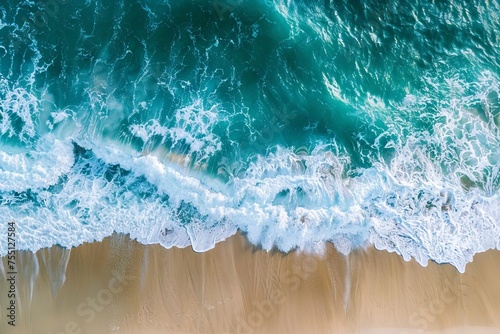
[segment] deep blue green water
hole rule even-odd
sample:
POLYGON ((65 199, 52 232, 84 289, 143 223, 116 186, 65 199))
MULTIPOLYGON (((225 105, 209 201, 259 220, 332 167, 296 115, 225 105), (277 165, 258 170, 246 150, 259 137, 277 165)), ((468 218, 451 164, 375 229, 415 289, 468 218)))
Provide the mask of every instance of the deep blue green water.
MULTIPOLYGON (((253 244, 288 251, 296 248, 320 253, 326 242, 333 242, 342 253, 370 244, 426 264, 429 259, 453 264, 462 272, 474 253, 500 247, 500 18, 500 2, 494 1, 236 1, 183 1, 137 0, 105 1, 49 0, 40 2, 4 0, 0 6, 0 218, 18 222, 18 248, 35 250, 55 244, 69 247, 110 235, 113 231, 127 233, 141 242, 183 247, 190 245, 202 252, 241 229, 253 244)), ((7 245, 0 243, 0 255, 6 254, 7 245)))

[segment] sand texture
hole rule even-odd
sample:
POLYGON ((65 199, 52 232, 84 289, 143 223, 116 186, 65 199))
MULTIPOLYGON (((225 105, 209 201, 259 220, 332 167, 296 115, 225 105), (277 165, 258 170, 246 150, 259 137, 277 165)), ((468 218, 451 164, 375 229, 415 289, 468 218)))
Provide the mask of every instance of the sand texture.
POLYGON ((340 254, 329 244, 323 257, 296 253, 286 254, 259 250, 249 244, 243 236, 236 235, 206 253, 195 253, 190 249, 166 249, 157 245, 144 246, 122 235, 115 235, 100 242, 85 244, 71 250, 54 247, 36 253, 18 252, 16 327, 9 326, 6 307, 8 303, 5 262, 0 292, 1 318, 0 333, 44 334, 103 333, 396 333, 500 333, 500 251, 491 251, 476 255, 473 262, 467 266, 465 274, 460 274, 453 266, 430 263, 425 269, 414 261, 406 262, 398 255, 372 249, 358 250, 347 257, 340 254))

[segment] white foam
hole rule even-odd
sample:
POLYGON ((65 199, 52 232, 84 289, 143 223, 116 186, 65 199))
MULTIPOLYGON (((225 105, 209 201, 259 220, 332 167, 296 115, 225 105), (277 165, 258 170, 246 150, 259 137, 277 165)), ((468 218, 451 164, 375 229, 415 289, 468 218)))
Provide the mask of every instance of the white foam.
POLYGON ((55 125, 64 121, 70 117, 70 116, 67 111, 63 110, 61 111, 51 112, 51 116, 52 120, 47 122, 48 127, 52 130, 54 126, 55 125))
POLYGON ((26 141, 34 137, 36 133, 35 126, 35 121, 39 113, 39 101, 35 96, 23 88, 21 87, 10 89, 7 81, 0 76, 0 117, 1 115, 0 130, 0 134, 6 134, 10 137, 17 137, 22 141, 26 141), (16 121, 17 117, 22 123, 21 131, 16 131, 16 127, 12 124, 16 121))
MULTIPOLYGON (((450 263, 462 271, 475 253, 500 246, 499 180, 500 136, 493 114, 480 110, 491 92, 500 93, 498 79, 486 71, 477 82, 468 83, 468 89, 457 90, 464 82, 451 78, 443 84, 456 90, 454 95, 441 100, 432 116, 427 110, 430 101, 439 100, 428 92, 423 96, 409 94, 400 104, 389 104, 370 96, 363 103, 369 115, 382 118, 396 115, 394 122, 382 136, 397 138, 384 146, 394 151, 389 163, 372 158, 372 167, 348 175, 349 157, 332 145, 319 145, 306 155, 290 149, 278 147, 266 156, 258 156, 237 166, 239 173, 228 173, 230 181, 226 184, 151 155, 142 155, 129 147, 95 138, 75 139, 78 144, 93 152, 95 156, 76 159, 70 139, 59 139, 52 135, 41 136, 34 151, 17 153, 0 152, 0 188, 4 205, 0 206, 0 215, 5 221, 14 220, 18 225, 18 244, 20 249, 36 250, 56 244, 71 247, 86 241, 99 240, 115 232, 128 233, 142 243, 159 243, 166 247, 191 245, 197 251, 206 251, 240 229, 247 234, 249 240, 268 249, 276 247, 286 252, 296 248, 316 253, 327 242, 333 242, 341 253, 348 254, 353 248, 372 243, 378 248, 396 252, 408 260, 413 257, 424 266, 429 260, 450 263), (413 114, 432 117, 433 128, 422 131, 410 131, 413 114), (126 172, 112 174, 112 181, 107 175, 111 165, 119 165, 126 172), (33 199, 28 200, 11 192, 22 192, 31 189, 33 199), (476 93, 467 95, 469 89, 476 93)), ((177 143, 186 142, 190 147, 188 154, 203 153, 196 158, 205 161, 221 148, 220 139, 213 134, 218 115, 213 107, 206 110, 200 100, 176 111, 172 127, 163 126, 156 120, 131 126, 131 133, 145 142, 158 135, 177 143)), ((32 131, 35 123, 32 113, 37 103, 33 96, 13 89, 10 102, 6 104, 7 116, 17 114, 23 121, 23 138, 36 136, 32 131)), ((51 125, 66 121, 69 114, 53 112, 51 125)), ((439 92, 446 90, 430 78, 428 83, 439 92)), ((122 112, 121 104, 114 100, 109 107, 122 112)), ((325 84, 330 84, 334 94, 340 94, 325 76, 325 84)), ((6 244, 1 243, 0 255, 6 254, 6 244)), ((220 165, 223 170, 231 171, 235 167, 220 165)), ((6 124, 5 134, 12 130, 11 124, 6 124)))
POLYGON ((188 145, 189 149, 187 153, 188 159, 196 153, 196 159, 195 164, 202 164, 207 162, 214 154, 222 149, 222 144, 220 139, 213 131, 218 120, 217 105, 205 110, 202 99, 197 99, 191 104, 176 110, 170 126, 162 126, 158 120, 152 119, 144 124, 133 124, 128 127, 132 135, 141 139, 146 145, 153 136, 158 136, 162 138, 163 142, 169 140, 173 142, 173 148, 183 145, 188 145))
MULTIPOLYGON (((260 157, 250 164, 243 175, 226 184, 184 173, 172 164, 161 162, 157 157, 127 154, 116 147, 91 147, 96 155, 108 164, 115 164, 133 172, 124 178, 125 186, 108 181, 102 176, 107 166, 95 159, 89 161, 95 170, 88 175, 81 175, 78 162, 73 172, 66 172, 68 178, 59 192, 50 193, 40 190, 37 200, 44 203, 41 207, 28 202, 24 204, 24 212, 10 206, 1 206, 0 213, 5 219, 18 221, 20 247, 34 250, 57 243, 66 246, 75 246, 85 241, 99 240, 115 231, 126 233, 144 243, 160 243, 166 247, 192 245, 196 251, 206 251, 235 232, 238 228, 247 233, 249 240, 268 249, 276 246, 286 252, 296 247, 313 252, 325 242, 332 240, 343 254, 370 241, 378 248, 397 252, 407 259, 414 257, 424 266, 428 259, 451 263, 462 271, 475 252, 498 246, 496 241, 500 234, 496 209, 499 203, 498 196, 486 196, 479 191, 466 191, 459 187, 456 180, 439 179, 434 168, 424 168, 421 174, 408 170, 408 163, 414 163, 413 149, 410 145, 402 150, 391 166, 377 165, 355 178, 345 177, 343 169, 349 159, 331 153, 331 147, 321 146, 308 155, 297 155, 292 151, 280 148, 267 157, 260 157), (140 175, 146 178, 154 194, 143 198, 133 190, 140 186, 140 175), (168 203, 158 197, 161 193, 168 194, 168 203), (450 210, 441 209, 446 204, 454 204, 450 210), (188 218, 179 217, 189 210, 188 218)), ((425 158, 418 163, 430 163, 425 158)))
POLYGON ((27 152, 12 154, 0 151, 0 191, 15 191, 19 192, 29 189, 35 190, 45 188, 56 183, 59 177, 69 172, 73 163, 73 146, 70 140, 63 141, 57 139, 49 134, 39 141, 34 152, 27 152))

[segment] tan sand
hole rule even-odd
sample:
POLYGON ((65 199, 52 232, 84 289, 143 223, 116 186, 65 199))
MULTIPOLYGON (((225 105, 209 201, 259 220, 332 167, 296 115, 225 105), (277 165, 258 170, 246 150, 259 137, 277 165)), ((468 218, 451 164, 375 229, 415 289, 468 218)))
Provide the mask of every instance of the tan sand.
POLYGON ((54 247, 36 253, 20 252, 17 260, 19 268, 17 277, 18 293, 15 328, 7 324, 8 287, 5 277, 1 277, 0 293, 1 309, 0 333, 68 334, 75 333, 380 333, 500 333, 500 252, 492 251, 477 255, 463 275, 451 266, 432 263, 425 269, 413 261, 405 262, 398 255, 372 249, 356 251, 346 259, 330 245, 322 258, 296 253, 285 255, 278 252, 270 253, 252 248, 241 235, 236 235, 207 253, 195 253, 190 248, 168 250, 156 245, 144 246, 122 235, 115 235, 99 243, 86 244, 70 250, 54 247))

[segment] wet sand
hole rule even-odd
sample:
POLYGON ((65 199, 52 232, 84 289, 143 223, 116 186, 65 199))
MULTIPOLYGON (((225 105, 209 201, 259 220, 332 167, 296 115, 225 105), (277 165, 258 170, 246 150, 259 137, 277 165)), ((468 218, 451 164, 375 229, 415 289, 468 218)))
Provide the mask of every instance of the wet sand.
POLYGON ((430 263, 425 269, 414 261, 406 262, 398 255, 372 249, 358 250, 346 258, 329 245, 323 257, 307 255, 296 252, 287 255, 254 249, 242 235, 236 235, 205 253, 194 253, 191 248, 167 250, 157 245, 144 246, 123 235, 115 235, 100 242, 82 245, 71 250, 54 247, 35 253, 19 252, 17 257, 18 271, 17 279, 16 328, 7 324, 8 285, 5 277, 1 277, 0 293, 1 313, 0 333, 68 334, 77 333, 392 333, 500 333, 500 251, 490 251, 476 255, 473 262, 467 266, 465 274, 460 274, 453 266, 430 263))

